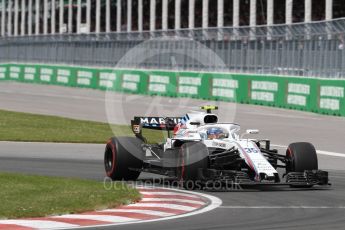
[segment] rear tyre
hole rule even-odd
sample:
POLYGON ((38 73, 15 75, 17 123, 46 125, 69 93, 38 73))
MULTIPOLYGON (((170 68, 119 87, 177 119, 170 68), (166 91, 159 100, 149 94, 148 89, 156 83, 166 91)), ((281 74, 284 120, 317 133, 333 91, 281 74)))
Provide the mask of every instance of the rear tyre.
MULTIPOLYGON (((312 144, 304 142, 300 142, 298 143, 294 143, 290 144, 286 152, 286 156, 288 160, 287 164, 286 165, 286 171, 287 173, 292 172, 303 172, 306 170, 318 170, 318 161, 316 152, 315 148, 312 144)), ((307 187, 312 187, 312 185, 304 186, 293 185, 292 187, 304 188, 307 187)))
POLYGON ((114 137, 109 139, 106 145, 104 156, 104 162, 106 174, 109 177, 113 180, 135 180, 140 176, 140 171, 135 171, 131 169, 141 169, 143 164, 142 158, 143 154, 141 147, 142 141, 137 138, 133 137, 114 137))
POLYGON ((207 147, 203 143, 197 142, 189 142, 182 145, 180 151, 179 161, 177 171, 177 177, 181 183, 184 188, 188 190, 201 189, 202 187, 202 182, 199 177, 199 169, 208 169, 208 159, 209 153, 207 147))

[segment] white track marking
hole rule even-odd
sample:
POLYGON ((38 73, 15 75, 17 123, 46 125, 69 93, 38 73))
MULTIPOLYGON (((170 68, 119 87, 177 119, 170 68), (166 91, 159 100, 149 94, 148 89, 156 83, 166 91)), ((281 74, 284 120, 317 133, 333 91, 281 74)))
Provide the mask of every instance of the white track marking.
POLYGON ((178 210, 185 211, 193 211, 197 208, 183 205, 170 204, 160 203, 138 203, 136 204, 131 204, 127 206, 132 207, 153 207, 166 208, 178 210))
POLYGON ((218 208, 231 209, 345 209, 345 206, 221 206, 218 208))
POLYGON ((200 201, 189 200, 183 199, 166 198, 144 198, 140 201, 147 201, 154 202, 158 201, 169 202, 180 202, 194 204, 204 205, 207 203, 200 201))
POLYGON ((71 224, 59 222, 42 220, 1 220, 0 222, 0 226, 1 228, 1 224, 11 224, 20 226, 25 227, 37 229, 42 229, 42 228, 46 229, 53 228, 71 228, 78 227, 78 225, 71 224))
POLYGON ((339 157, 345 158, 345 154, 332 152, 325 151, 319 150, 317 150, 317 153, 322 155, 326 155, 330 156, 339 157))
POLYGON ((138 219, 131 218, 118 216, 97 215, 82 215, 72 214, 70 215, 65 215, 54 217, 55 218, 63 218, 80 219, 93 220, 100 221, 104 221, 114 223, 122 222, 137 221, 138 219))
POLYGON ((151 192, 141 191, 139 192, 143 195, 154 195, 161 196, 159 195, 165 196, 163 195, 176 196, 182 196, 194 198, 198 199, 199 197, 197 196, 185 193, 173 192, 151 192))
MULTIPOLYGON (((334 157, 338 157, 345 158, 345 154, 333 152, 326 151, 320 150, 316 150, 317 152, 317 154, 324 155, 332 156, 334 157)), ((280 145, 272 144, 271 146, 282 148, 286 148, 289 146, 280 145)))
POLYGON ((119 212, 132 213, 145 214, 157 216, 166 217, 170 216, 175 215, 175 214, 159 211, 144 210, 136 209, 107 209, 109 210, 97 211, 100 212, 119 212))

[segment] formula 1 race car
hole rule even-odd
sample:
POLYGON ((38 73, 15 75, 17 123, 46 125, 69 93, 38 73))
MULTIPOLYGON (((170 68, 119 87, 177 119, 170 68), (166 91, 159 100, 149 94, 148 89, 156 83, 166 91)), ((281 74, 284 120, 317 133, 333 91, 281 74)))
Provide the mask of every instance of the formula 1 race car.
POLYGON ((113 137, 107 143, 104 156, 106 175, 114 180, 136 180, 142 172, 146 172, 164 175, 174 178, 181 182, 185 188, 190 189, 201 188, 210 182, 227 183, 242 185, 289 185, 293 187, 311 187, 315 185, 329 185, 327 172, 318 170, 318 161, 316 151, 312 144, 303 142, 290 144, 285 155, 278 154, 277 150, 271 148, 269 140, 260 140, 244 138, 245 135, 258 134, 258 130, 248 130, 240 137, 240 125, 232 123, 219 123, 217 115, 212 113, 212 110, 219 109, 215 106, 202 106, 205 111, 188 113, 183 117, 134 117, 131 124, 135 137, 113 137), (168 135, 163 143, 150 144, 143 135, 143 129, 166 130, 168 135), (278 173, 278 168, 282 168, 283 173, 278 173))

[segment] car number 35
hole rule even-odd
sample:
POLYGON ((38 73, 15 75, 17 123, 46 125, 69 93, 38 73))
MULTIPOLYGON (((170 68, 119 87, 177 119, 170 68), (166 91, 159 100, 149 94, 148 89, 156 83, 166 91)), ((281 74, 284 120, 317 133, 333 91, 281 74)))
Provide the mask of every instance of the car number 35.
POLYGON ((255 148, 244 148, 244 150, 248 153, 259 153, 259 151, 255 148))

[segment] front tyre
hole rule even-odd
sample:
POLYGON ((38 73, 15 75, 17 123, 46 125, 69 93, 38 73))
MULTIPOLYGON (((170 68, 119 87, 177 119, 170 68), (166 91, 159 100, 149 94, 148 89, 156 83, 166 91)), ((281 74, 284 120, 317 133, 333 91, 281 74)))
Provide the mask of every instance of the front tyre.
MULTIPOLYGON (((286 171, 287 173, 292 172, 303 172, 307 170, 318 170, 318 160, 316 151, 314 146, 310 143, 302 142, 298 142, 300 143, 294 143, 290 144, 286 152, 287 162, 286 167, 286 171)), ((311 185, 305 186, 294 185, 290 187, 312 187, 311 185)))
POLYGON ((104 156, 104 163, 106 174, 109 177, 113 180, 135 180, 140 176, 140 171, 136 171, 132 169, 136 169, 141 170, 143 163, 142 159, 143 153, 141 147, 142 141, 137 138, 133 137, 114 137, 109 139, 106 145, 104 156))

